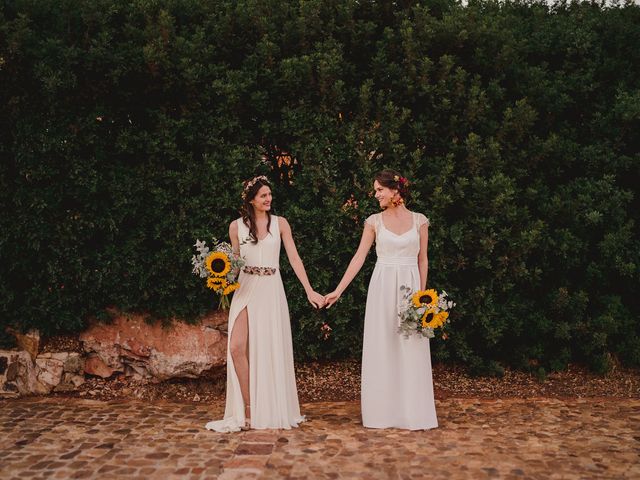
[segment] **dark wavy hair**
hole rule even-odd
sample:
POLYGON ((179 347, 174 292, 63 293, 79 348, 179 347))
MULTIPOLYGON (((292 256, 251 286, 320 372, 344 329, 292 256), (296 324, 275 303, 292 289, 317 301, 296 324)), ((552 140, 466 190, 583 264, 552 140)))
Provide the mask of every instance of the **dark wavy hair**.
MULTIPOLYGON (((255 210, 253 206, 250 202, 254 199, 260 189, 264 186, 272 187, 268 181, 259 178, 256 182, 247 189, 243 190, 244 194, 243 203, 241 213, 244 224, 249 228, 249 238, 252 244, 257 244, 258 239, 255 210)), ((267 227, 267 231, 270 232, 271 216, 271 212, 267 210, 267 216, 268 220, 267 227)), ((245 185, 251 181, 244 181, 245 185)))
POLYGON ((402 199, 407 203, 411 198, 409 190, 409 184, 408 180, 395 170, 386 169, 377 173, 374 178, 381 185, 388 188, 397 190, 402 199))

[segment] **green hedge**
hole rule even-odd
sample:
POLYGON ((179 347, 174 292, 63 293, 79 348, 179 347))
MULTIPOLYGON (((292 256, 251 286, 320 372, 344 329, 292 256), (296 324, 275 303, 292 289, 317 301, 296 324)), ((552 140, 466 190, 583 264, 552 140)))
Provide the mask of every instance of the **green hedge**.
MULTIPOLYGON (((413 181, 414 209, 430 216, 430 286, 447 289, 457 303, 449 340, 432 342, 436 359, 465 363, 478 372, 495 373, 506 365, 543 372, 577 361, 605 371, 614 355, 629 365, 640 365, 638 186, 640 182, 640 7, 601 8, 598 4, 558 4, 473 2, 466 8, 453 1, 277 1, 27 0, 4 2, 0 18, 0 232, 0 314, 2 321, 22 329, 36 327, 47 333, 80 330, 90 316, 105 317, 105 307, 192 319, 215 306, 215 300, 189 271, 195 238, 226 237, 228 222, 237 216, 242 179, 265 172, 274 182, 276 213, 287 216, 313 284, 322 293, 334 288, 357 246, 365 217, 377 209, 370 193, 372 174, 384 166, 397 168, 413 181)), ((301 358, 335 358, 359 355, 367 283, 375 260, 373 253, 343 300, 328 312, 312 312, 286 260, 282 264, 292 317, 296 354, 301 358), (332 337, 323 341, 319 328, 324 320, 333 327, 332 337)))

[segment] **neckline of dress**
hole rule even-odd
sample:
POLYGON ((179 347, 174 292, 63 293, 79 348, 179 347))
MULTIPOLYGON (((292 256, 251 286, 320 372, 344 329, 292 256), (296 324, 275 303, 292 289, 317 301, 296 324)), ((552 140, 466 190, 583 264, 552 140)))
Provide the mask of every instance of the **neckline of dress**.
POLYGON ((401 237, 409 233, 414 230, 415 226, 415 217, 413 212, 410 212, 412 217, 412 224, 410 228, 406 231, 401 234, 398 234, 394 232, 387 228, 384 222, 382 215, 382 213, 380 213, 380 222, 383 228, 388 232, 398 237, 401 237))
MULTIPOLYGON (((267 232, 263 238, 257 238, 257 242, 259 243, 267 239, 271 233, 271 229, 270 227, 267 231, 267 232)), ((276 217, 275 215, 272 215, 272 223, 273 225, 273 220, 277 218, 276 217)))

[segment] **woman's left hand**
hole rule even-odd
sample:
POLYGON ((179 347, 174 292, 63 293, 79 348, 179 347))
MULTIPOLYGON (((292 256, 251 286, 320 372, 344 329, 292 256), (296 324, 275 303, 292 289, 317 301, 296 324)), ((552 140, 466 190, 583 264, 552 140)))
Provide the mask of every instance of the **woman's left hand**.
POLYGON ((314 291, 308 293, 307 297, 309 301, 314 307, 319 309, 320 308, 324 307, 325 303, 325 301, 324 296, 314 291))

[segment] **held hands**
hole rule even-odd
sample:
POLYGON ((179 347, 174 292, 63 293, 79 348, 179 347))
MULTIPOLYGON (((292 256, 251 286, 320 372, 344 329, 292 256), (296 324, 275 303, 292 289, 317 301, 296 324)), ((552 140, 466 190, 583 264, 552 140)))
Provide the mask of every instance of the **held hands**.
POLYGON ((328 310, 333 304, 337 302, 341 295, 342 294, 335 290, 334 291, 324 296, 324 304, 328 310))
POLYGON ((320 309, 325 307, 330 308, 333 304, 337 302, 342 295, 336 290, 324 296, 312 290, 307 294, 308 301, 316 308, 320 309))
POLYGON ((307 294, 307 297, 310 303, 316 308, 323 308, 325 305, 325 297, 324 297, 320 294, 312 290, 312 291, 307 294))

